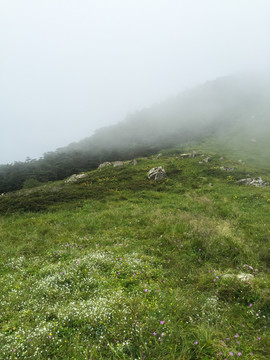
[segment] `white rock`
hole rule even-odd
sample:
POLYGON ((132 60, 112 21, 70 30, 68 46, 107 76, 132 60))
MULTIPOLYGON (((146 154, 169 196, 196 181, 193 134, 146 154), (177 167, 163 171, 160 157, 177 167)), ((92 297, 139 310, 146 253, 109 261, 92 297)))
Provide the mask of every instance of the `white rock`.
POLYGON ((159 167, 153 168, 148 172, 148 179, 153 180, 161 180, 166 178, 166 173, 164 169, 160 166, 159 167))

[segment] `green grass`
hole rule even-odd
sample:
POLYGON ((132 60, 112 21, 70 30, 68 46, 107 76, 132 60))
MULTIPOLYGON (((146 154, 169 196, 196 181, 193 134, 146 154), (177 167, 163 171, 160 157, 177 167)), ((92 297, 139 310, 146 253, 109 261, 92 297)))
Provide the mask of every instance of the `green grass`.
POLYGON ((160 359, 197 360, 238 358, 243 359, 269 359, 270 353, 269 327, 270 303, 269 289, 270 235, 269 213, 270 205, 270 187, 258 188, 239 185, 235 182, 245 176, 260 176, 269 181, 270 175, 266 163, 259 167, 251 167, 250 163, 240 164, 236 159, 228 157, 221 160, 208 143, 212 162, 200 164, 201 158, 180 159, 175 149, 158 159, 154 157, 139 159, 136 167, 130 164, 117 168, 110 167, 90 172, 88 177, 74 183, 59 182, 28 190, 7 194, 0 198, 0 247, 1 253, 0 301, 1 313, 0 359, 160 359), (147 171, 154 166, 163 166, 168 174, 167 180, 156 183, 147 179, 147 171), (235 171, 228 173, 220 170, 220 166, 234 167, 235 171), (253 276, 242 282, 237 275, 253 276))

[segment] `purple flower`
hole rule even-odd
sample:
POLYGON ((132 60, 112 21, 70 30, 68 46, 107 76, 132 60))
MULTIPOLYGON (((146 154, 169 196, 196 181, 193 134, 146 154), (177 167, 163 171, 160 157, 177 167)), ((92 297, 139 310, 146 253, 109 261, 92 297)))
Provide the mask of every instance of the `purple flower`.
POLYGON ((144 292, 147 293, 148 291, 148 289, 144 289, 144 292))
POLYGON ((258 337, 258 340, 261 340, 261 337, 258 337))
POLYGON ((202 251, 201 247, 200 249, 199 247, 198 251, 202 251))
POLYGON ((229 352, 229 355, 232 356, 234 355, 233 352, 229 352))
POLYGON ((239 351, 237 355, 240 356, 243 354, 240 352, 239 351))
POLYGON ((237 332, 234 337, 237 338, 239 337, 239 334, 237 332))
POLYGON ((248 305, 251 307, 254 305, 251 303, 248 305))
POLYGON ((198 341, 194 341, 196 342, 193 344, 197 345, 198 343, 198 341))
POLYGON ((166 322, 164 321, 160 321, 160 325, 161 323, 162 325, 166 322))
POLYGON ((153 335, 156 336, 158 334, 155 332, 153 332, 153 335))

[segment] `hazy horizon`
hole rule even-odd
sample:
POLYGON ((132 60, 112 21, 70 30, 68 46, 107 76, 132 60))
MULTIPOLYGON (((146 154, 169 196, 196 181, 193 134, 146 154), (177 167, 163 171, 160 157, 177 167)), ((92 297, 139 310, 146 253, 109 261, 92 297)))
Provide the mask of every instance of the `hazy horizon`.
POLYGON ((267 0, 253 1, 243 0, 235 1, 199 0, 150 0, 146 2, 141 0, 110 0, 76 1, 2 0, 0 6, 0 43, 2 51, 0 71, 0 94, 2 100, 0 104, 1 129, 0 142, 0 164, 23 161, 28 157, 37 159, 45 153, 92 135, 96 129, 120 122, 129 114, 179 93, 183 90, 216 78, 251 69, 262 69, 270 66, 270 46, 266 36, 270 33, 269 13, 270 4, 267 0))

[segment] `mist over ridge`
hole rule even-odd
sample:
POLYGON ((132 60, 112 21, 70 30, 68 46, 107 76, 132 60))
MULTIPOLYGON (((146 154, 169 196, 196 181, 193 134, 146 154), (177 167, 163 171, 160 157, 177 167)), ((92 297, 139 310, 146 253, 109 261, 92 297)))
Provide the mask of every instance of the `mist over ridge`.
POLYGON ((179 94, 164 101, 129 115, 126 119, 115 125, 98 129, 94 135, 79 142, 69 145, 66 149, 86 150, 92 146, 109 149, 115 147, 120 149, 122 146, 139 144, 148 146, 157 145, 158 140, 161 144, 173 143, 179 139, 186 140, 184 136, 189 137, 208 135, 212 133, 221 134, 225 131, 230 131, 232 126, 238 128, 248 136, 255 133, 259 136, 264 136, 269 130, 269 124, 270 108, 269 104, 270 96, 270 77, 268 73, 253 72, 221 77, 213 81, 209 81, 179 94))
POLYGON ((117 124, 97 130, 95 134, 78 142, 45 154, 38 160, 29 159, 25 162, 17 162, 13 164, 0 166, 0 192, 6 192, 22 188, 26 180, 30 179, 39 183, 58 180, 62 179, 72 174, 97 168, 100 163, 107 161, 126 160, 153 154, 160 150, 176 146, 182 146, 191 141, 200 142, 210 137, 214 137, 217 142, 217 148, 222 143, 236 149, 242 149, 242 153, 250 147, 251 141, 256 142, 256 157, 264 156, 269 152, 270 136, 269 120, 270 116, 270 85, 269 76, 243 73, 243 74, 223 77, 205 83, 150 107, 136 112, 130 115, 124 120, 117 124))

